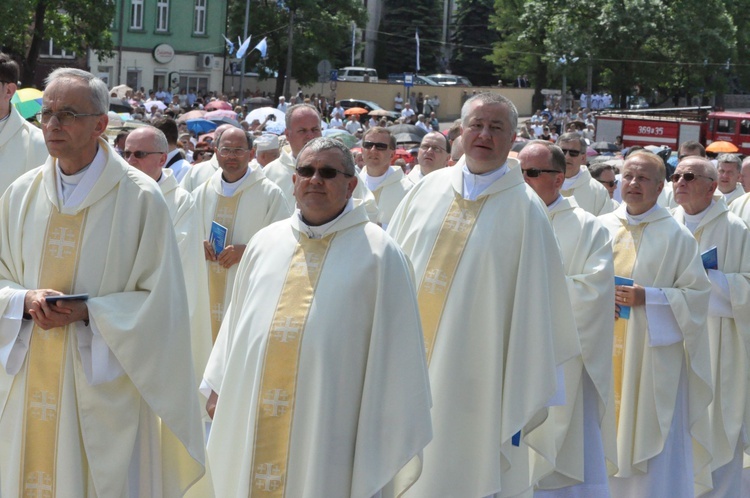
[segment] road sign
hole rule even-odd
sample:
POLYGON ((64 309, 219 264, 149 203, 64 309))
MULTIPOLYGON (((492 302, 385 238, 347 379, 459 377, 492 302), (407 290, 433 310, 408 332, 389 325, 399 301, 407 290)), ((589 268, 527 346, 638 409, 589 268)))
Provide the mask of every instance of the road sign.
POLYGON ((405 73, 404 76, 404 86, 407 87, 412 87, 414 84, 414 78, 413 74, 409 73, 405 73))

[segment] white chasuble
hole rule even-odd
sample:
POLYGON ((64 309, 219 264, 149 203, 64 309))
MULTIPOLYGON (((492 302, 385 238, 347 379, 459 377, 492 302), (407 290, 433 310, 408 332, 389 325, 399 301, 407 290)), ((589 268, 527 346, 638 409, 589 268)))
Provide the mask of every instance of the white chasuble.
MULTIPOLYGON (((687 391, 688 427, 693 440, 693 461, 696 490, 710 488, 710 439, 707 408, 712 398, 712 387, 708 336, 705 329, 710 283, 702 266, 697 244, 687 228, 678 224, 664 207, 657 207, 643 221, 646 225, 640 236, 631 277, 637 285, 663 290, 684 340, 667 345, 650 346, 650 338, 659 331, 651 331, 645 306, 632 307, 626 329, 623 347, 621 401, 617 426, 618 478, 647 474, 650 460, 662 452, 672 424, 679 389, 681 366, 687 356, 687 391)), ((614 212, 599 218, 614 238, 628 222, 624 203, 614 212)), ((616 376, 617 367, 613 365, 616 376)))
MULTIPOLYGON (((166 205, 153 181, 125 163, 103 139, 98 143, 108 159, 102 174, 76 208, 59 208, 55 159, 19 178, 0 200, 0 308, 4 313, 15 291, 63 284, 47 280, 47 257, 71 254, 75 243, 67 226, 53 227, 48 239, 48 223, 56 223, 56 211, 68 219, 85 212, 75 262, 70 264, 70 287, 59 290, 91 295, 87 303, 90 320, 125 372, 111 381, 90 385, 80 356, 78 334, 68 330, 58 373, 59 393, 56 400, 35 393, 35 344, 47 334, 34 329, 31 348, 17 374, 11 375, 0 367, 0 496, 22 496, 21 483, 40 493, 52 482, 55 496, 126 497, 139 496, 178 497, 203 474, 204 450, 197 391, 191 358, 186 295, 173 231, 166 205), (54 475, 32 481, 21 477, 29 447, 24 447, 24 424, 35 418, 52 418, 57 425, 55 441, 45 441, 45 445, 54 445, 54 475), (44 249, 46 240, 55 246, 44 249)), ((67 328, 85 327, 82 321, 67 328)))
POLYGON ((434 404, 432 410, 434 438, 425 450, 423 473, 415 485, 405 494, 409 497, 482 497, 497 493, 507 497, 529 490, 539 477, 540 467, 530 466, 530 450, 552 462, 555 458, 554 440, 536 437, 535 430, 547 414, 546 405, 557 389, 556 368, 581 354, 566 285, 562 262, 545 208, 534 192, 525 185, 517 161, 510 159, 508 172, 485 189, 472 204, 482 207, 449 215, 463 192, 463 163, 431 173, 409 191, 391 220, 388 229, 413 263, 421 297, 434 286, 447 288, 439 318, 431 312, 422 317, 426 329, 435 327, 429 370, 434 404), (437 245, 448 231, 467 229, 473 224, 460 254, 439 259, 449 262, 458 257, 455 269, 449 264, 431 265, 439 260, 432 256, 446 249, 437 245), (519 446, 513 444, 520 430, 519 446))
POLYGON ((580 172, 573 185, 566 189, 561 190, 561 194, 565 197, 574 197, 579 207, 596 216, 602 215, 614 211, 614 206, 607 190, 596 180, 592 178, 586 165, 582 165, 580 172))
POLYGON ((11 104, 9 116, 0 130, 0 196, 10 184, 26 172, 44 164, 48 157, 48 152, 41 129, 26 121, 11 104))
MULTIPOLYGON (((411 181, 406 178, 401 168, 397 166, 392 166, 390 173, 372 192, 376 202, 378 210, 377 223, 386 228, 396 208, 406 194, 413 185, 411 181)), ((366 166, 362 171, 363 176, 368 173, 366 166)))
POLYGON ((416 297, 408 261, 386 232, 368 221, 364 206, 359 206, 339 217, 320 239, 310 240, 297 216, 262 229, 252 240, 239 267, 228 313, 208 363, 204 381, 219 395, 208 448, 217 497, 280 496, 299 498, 398 496, 419 476, 419 454, 431 438, 430 397, 416 297), (417 472, 409 479, 394 481, 395 474, 411 460, 417 472))
POLYGON ((746 225, 750 226, 750 193, 747 193, 742 196, 738 198, 729 206, 729 210, 742 219, 746 224, 746 225))

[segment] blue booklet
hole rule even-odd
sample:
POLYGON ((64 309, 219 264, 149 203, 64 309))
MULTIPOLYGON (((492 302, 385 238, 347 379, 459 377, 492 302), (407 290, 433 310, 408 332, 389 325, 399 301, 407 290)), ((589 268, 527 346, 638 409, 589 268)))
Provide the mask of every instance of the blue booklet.
POLYGON ((717 246, 712 247, 701 254, 703 265, 705 270, 711 269, 718 270, 718 259, 717 246))
MULTIPOLYGON (((622 285, 631 286, 634 284, 634 280, 629 278, 619 276, 615 275, 615 285, 622 285)), ((628 320, 630 316, 631 307, 629 306, 620 305, 620 310, 619 317, 622 319, 628 320)))
POLYGON ((215 254, 218 257, 224 249, 226 245, 226 241, 228 229, 214 221, 213 221, 211 226, 211 230, 209 238, 209 242, 212 246, 215 254))

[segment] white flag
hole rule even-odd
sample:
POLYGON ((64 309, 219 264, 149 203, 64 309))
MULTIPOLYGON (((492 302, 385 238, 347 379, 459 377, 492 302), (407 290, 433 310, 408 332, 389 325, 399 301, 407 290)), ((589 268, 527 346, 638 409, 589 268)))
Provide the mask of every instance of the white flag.
POLYGON ((242 59, 245 55, 248 49, 251 39, 252 36, 248 36, 248 37, 241 45, 238 49, 236 55, 237 59, 242 59))
POLYGON ((267 54, 267 39, 265 36, 254 48, 253 50, 257 50, 260 52, 262 57, 265 58, 267 54))

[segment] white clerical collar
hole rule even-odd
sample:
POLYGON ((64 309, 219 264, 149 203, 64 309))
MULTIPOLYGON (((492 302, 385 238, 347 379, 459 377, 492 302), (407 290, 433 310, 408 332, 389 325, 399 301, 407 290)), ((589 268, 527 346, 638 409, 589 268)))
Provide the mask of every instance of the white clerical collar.
POLYGON ((564 182, 562 186, 562 190, 567 190, 571 188, 575 183, 579 177, 582 173, 583 169, 579 169, 578 173, 572 177, 568 178, 565 178, 564 182))
POLYGON ((248 167, 243 177, 233 183, 229 183, 225 181, 222 173, 221 181, 222 191, 222 195, 226 197, 232 197, 239 188, 251 173, 252 169, 248 167))
POLYGON ((365 175, 365 182, 368 188, 372 191, 376 190, 386 179, 393 171, 389 166, 386 171, 383 175, 379 176, 371 176, 369 173, 369 167, 365 175))
POLYGON ((103 148, 97 144, 97 152, 92 162, 81 170, 72 175, 64 174, 59 165, 59 161, 56 162, 57 176, 56 178, 58 198, 64 208, 74 208, 81 204, 94 185, 101 175, 106 165, 106 154, 103 148))
POLYGON ((462 168, 463 180, 463 198, 473 201, 493 183, 504 176, 508 170, 507 161, 503 165, 495 170, 482 174, 473 174, 465 163, 462 168))
POLYGON ((625 214, 629 225, 638 225, 647 217, 653 212, 660 208, 659 204, 654 204, 654 206, 644 213, 637 215, 632 215, 627 212, 627 207, 625 210, 625 214))
POLYGON ((550 211, 550 212, 562 201, 563 197, 563 196, 559 194, 557 198, 549 205, 547 207, 548 211, 550 211))
POLYGON ((735 189, 728 193, 723 193, 723 194, 725 198, 726 199, 733 195, 734 195, 737 190, 737 186, 735 186, 735 189))
POLYGON ((168 176, 162 169, 162 172, 158 180, 157 181, 158 184, 161 185, 167 180, 168 176))
POLYGON ((304 220, 298 207, 296 210, 296 214, 300 221, 300 226, 310 239, 319 239, 323 237, 331 226, 335 223, 342 217, 354 208, 353 200, 350 196, 342 213, 332 220, 322 225, 314 226, 308 225, 304 220))
POLYGON ((685 225, 693 234, 700 223, 705 216, 711 208, 716 202, 712 199, 708 207, 702 211, 693 215, 691 215, 686 212, 684 214, 685 225))

